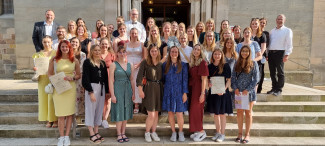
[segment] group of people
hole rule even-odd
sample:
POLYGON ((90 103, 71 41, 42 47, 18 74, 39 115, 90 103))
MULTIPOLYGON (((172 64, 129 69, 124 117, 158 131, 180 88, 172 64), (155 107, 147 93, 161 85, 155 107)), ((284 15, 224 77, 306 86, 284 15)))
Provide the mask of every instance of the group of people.
POLYGON ((286 18, 283 14, 277 16, 276 21, 277 26, 268 33, 264 29, 267 23, 265 18, 253 18, 249 27, 244 28, 242 34, 240 26, 236 25, 231 28, 228 20, 222 20, 219 33, 215 31, 215 23, 213 19, 208 19, 206 23, 200 22, 195 26, 190 26, 186 28, 184 23, 171 22, 163 22, 161 33, 153 18, 149 17, 145 26, 137 21, 139 14, 135 8, 130 11, 131 20, 124 23, 123 17, 117 17, 117 30, 114 31, 114 24, 106 24, 101 20, 96 21, 96 31, 91 33, 87 28, 83 19, 79 18, 75 21, 69 20, 67 29, 54 22, 55 15, 53 10, 47 10, 45 14, 46 20, 35 24, 32 36, 36 51, 32 58, 48 57, 49 61, 48 75, 41 75, 38 81, 39 121, 47 121, 46 127, 59 127, 60 137, 57 145, 70 145, 69 133, 74 115, 85 114, 85 124, 88 128, 91 142, 97 144, 105 140, 97 131, 101 125, 105 128, 109 127, 107 120, 110 113, 110 121, 116 123, 117 135, 117 143, 129 142, 129 138, 125 135, 127 120, 132 119, 134 114, 145 110, 147 116, 144 137, 146 142, 161 141, 156 131, 158 123, 159 112, 167 112, 172 133, 170 139, 172 141, 185 141, 183 129, 184 121, 183 114, 189 114, 189 124, 190 138, 196 141, 202 141, 207 135, 203 128, 203 118, 205 110, 213 115, 216 128, 216 133, 211 140, 221 142, 225 139, 226 115, 233 115, 234 95, 249 95, 249 110, 237 109, 238 135, 235 142, 248 143, 250 138, 250 128, 252 124, 252 112, 253 106, 257 99, 257 93, 261 93, 264 76, 264 64, 268 59, 272 84, 272 89, 266 93, 277 96, 281 94, 284 83, 283 67, 292 51, 292 30, 284 26, 286 18), (43 88, 50 83, 49 77, 63 71, 66 76, 64 80, 69 81, 72 88, 60 94, 54 90, 53 94, 47 94, 43 88), (225 91, 221 93, 211 93, 212 77, 224 77, 225 91), (243 128, 244 112, 246 127, 245 135, 243 135, 243 128), (178 133, 175 127, 175 114, 177 119, 178 133))

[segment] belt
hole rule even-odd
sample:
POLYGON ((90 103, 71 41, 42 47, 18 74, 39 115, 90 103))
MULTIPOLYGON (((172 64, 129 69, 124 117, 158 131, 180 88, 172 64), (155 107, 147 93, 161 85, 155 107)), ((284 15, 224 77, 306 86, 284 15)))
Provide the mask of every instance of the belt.
POLYGON ((147 78, 147 81, 152 82, 158 83, 158 84, 162 81, 158 80, 148 80, 147 78))
POLYGON ((269 50, 269 52, 273 53, 280 52, 284 52, 286 50, 269 50))

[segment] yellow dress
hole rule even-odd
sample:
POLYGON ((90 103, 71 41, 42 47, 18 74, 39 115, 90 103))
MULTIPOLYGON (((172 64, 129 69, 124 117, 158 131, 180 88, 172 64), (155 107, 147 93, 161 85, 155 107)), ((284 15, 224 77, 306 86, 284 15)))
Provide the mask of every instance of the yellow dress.
MULTIPOLYGON (((53 93, 53 98, 55 109, 55 115, 59 117, 72 115, 75 113, 76 95, 76 86, 75 81, 70 81, 72 88, 60 94, 57 93, 55 89, 53 93)), ((60 59, 56 64, 57 69, 56 71, 57 73, 64 72, 66 76, 74 77, 75 67, 75 62, 72 62, 68 59, 60 59)))
MULTIPOLYGON (((38 85, 38 120, 41 121, 48 121, 50 122, 57 121, 57 117, 55 116, 55 112, 54 107, 53 98, 52 94, 49 94, 45 93, 45 86, 49 84, 49 79, 47 75, 41 75, 39 76, 38 85)), ((46 57, 43 52, 40 52, 33 54, 32 58, 37 58, 46 57)), ((54 50, 53 49, 49 57, 49 60, 55 56, 56 55, 56 51, 54 50)))

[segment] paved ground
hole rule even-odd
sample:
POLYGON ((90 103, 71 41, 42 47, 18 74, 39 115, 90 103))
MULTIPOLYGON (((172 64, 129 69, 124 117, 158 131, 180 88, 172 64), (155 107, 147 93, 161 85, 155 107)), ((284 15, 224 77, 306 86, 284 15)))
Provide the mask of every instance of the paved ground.
MULTIPOLYGON (((5 79, 7 80, 0 80, 0 93, 9 93, 7 94, 13 93, 17 91, 22 92, 27 94, 30 93, 35 92, 37 88, 37 83, 33 82, 29 80, 11 80, 5 79)), ((283 89, 283 95, 325 95, 325 91, 311 88, 300 86, 292 84, 286 83, 283 89)), ((271 89, 271 83, 270 79, 267 79, 264 81, 262 93, 266 93, 267 91, 271 89)))

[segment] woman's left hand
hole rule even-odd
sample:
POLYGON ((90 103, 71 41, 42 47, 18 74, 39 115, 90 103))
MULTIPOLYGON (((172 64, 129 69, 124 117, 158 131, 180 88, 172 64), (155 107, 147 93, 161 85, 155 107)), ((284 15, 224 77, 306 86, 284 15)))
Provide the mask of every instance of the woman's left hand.
POLYGON ((199 100, 200 103, 203 103, 205 100, 205 94, 201 94, 199 100))
POLYGON ((64 80, 68 81, 72 81, 73 79, 73 78, 69 76, 65 76, 67 77, 64 77, 64 80))
POLYGON ((132 101, 136 100, 135 99, 135 95, 133 93, 132 95, 132 101))
POLYGON ((185 92, 182 97, 183 102, 184 104, 187 100, 187 94, 185 92))

